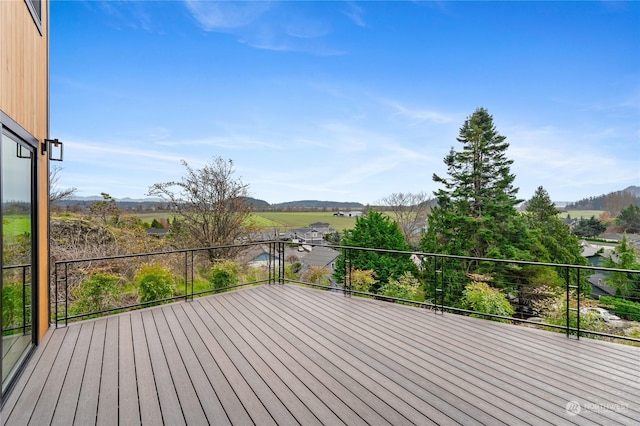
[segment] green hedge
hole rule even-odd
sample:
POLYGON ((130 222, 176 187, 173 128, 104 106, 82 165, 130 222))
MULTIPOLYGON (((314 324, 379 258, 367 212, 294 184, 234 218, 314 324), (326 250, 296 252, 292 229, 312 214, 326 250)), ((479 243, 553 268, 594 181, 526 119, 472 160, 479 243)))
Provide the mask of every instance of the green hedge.
POLYGON ((602 303, 608 305, 609 309, 622 318, 629 320, 640 321, 640 303, 638 303, 623 299, 612 297, 614 296, 601 296, 599 300, 602 303))

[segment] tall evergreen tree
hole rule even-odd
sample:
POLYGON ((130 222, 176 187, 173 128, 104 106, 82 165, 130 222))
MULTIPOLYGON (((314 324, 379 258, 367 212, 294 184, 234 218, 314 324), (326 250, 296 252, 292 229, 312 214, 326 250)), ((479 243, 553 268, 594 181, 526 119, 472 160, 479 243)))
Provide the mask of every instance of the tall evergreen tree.
POLYGON ((531 250, 534 261, 568 264, 586 265, 586 260, 581 254, 581 247, 578 238, 572 234, 569 226, 562 222, 558 215, 559 213, 546 190, 541 185, 535 192, 533 197, 528 201, 525 213, 532 236, 539 242, 539 246, 533 245, 531 250), (536 246, 540 249, 535 250, 536 246))
MULTIPOLYGON (((410 249, 397 223, 381 213, 370 210, 366 216, 358 217, 354 228, 346 231, 341 241, 342 245, 346 246, 392 250, 406 251, 410 249)), ((347 254, 345 250, 338 256, 334 275, 337 281, 341 281, 344 276, 346 263, 349 263, 350 267, 356 270, 373 270, 378 283, 371 290, 376 291, 380 284, 387 283, 390 278, 399 278, 406 272, 413 272, 417 270, 416 266, 411 260, 409 255, 369 251, 354 251, 347 254)))
POLYGON ((462 144, 462 150, 456 151, 453 147, 444 160, 447 167, 448 178, 433 174, 434 182, 442 184, 444 188, 435 192, 438 204, 429 217, 429 227, 422 240, 423 251, 470 256, 520 259, 529 257, 522 253, 521 247, 528 243, 526 224, 514 207, 522 201, 516 197, 518 189, 513 185, 515 177, 511 172, 510 167, 513 161, 507 158, 506 154, 509 144, 505 141, 506 137, 499 134, 494 125, 492 117, 485 108, 478 108, 464 123, 456 140, 462 144))

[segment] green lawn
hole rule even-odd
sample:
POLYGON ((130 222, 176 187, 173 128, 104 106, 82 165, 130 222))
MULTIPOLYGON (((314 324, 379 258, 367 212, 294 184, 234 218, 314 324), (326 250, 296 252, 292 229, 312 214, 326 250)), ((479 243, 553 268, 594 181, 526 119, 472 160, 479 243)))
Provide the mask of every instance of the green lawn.
MULTIPOLYGON (((252 222, 257 226, 261 228, 278 228, 283 231, 293 228, 299 228, 304 227, 316 222, 320 222, 329 223, 329 226, 339 231, 354 228, 356 217, 339 217, 333 216, 333 212, 256 212, 252 214, 252 222)), ((144 222, 150 223, 155 219, 171 219, 174 215, 169 212, 147 212, 143 213, 133 213, 132 215, 139 217, 144 222)))
POLYGON ((5 238, 10 238, 27 233, 31 233, 31 220, 30 215, 26 214, 20 215, 8 215, 3 218, 3 233, 5 238))
POLYGON ((561 212, 560 215, 561 218, 566 218, 569 214, 571 218, 576 219, 583 218, 588 219, 594 216, 597 218, 604 212, 600 210, 573 210, 566 212, 561 212))
POLYGON ((353 228, 355 225, 356 217, 339 217, 333 216, 333 212, 256 212, 254 215, 270 221, 276 225, 266 225, 273 226, 283 229, 298 228, 305 227, 313 223, 320 222, 329 223, 330 227, 340 231, 353 228))

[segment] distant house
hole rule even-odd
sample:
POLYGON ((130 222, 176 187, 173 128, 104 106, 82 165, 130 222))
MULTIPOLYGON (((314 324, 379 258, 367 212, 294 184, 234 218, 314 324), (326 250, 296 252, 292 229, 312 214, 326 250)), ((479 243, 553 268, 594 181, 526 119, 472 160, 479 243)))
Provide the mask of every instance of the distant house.
POLYGON ((341 211, 340 211, 333 213, 333 216, 340 217, 346 216, 345 215, 345 213, 341 211))
POLYGON ((613 287, 605 283, 605 279, 609 274, 605 272, 599 272, 592 275, 587 279, 591 285, 591 291, 590 296, 597 300, 602 296, 616 296, 616 288, 613 287))
POLYGON ((315 266, 318 267, 334 269, 335 261, 339 254, 339 251, 333 249, 328 247, 317 246, 312 248, 312 251, 301 258, 301 262, 307 267, 315 266))
POLYGON ((329 223, 317 222, 307 227, 294 229, 290 230, 288 234, 292 236, 292 241, 297 243, 316 244, 320 244, 324 242, 324 236, 329 234, 336 233, 335 229, 329 227, 329 223))
POLYGON ((166 236, 170 231, 170 229, 166 228, 150 228, 146 230, 146 234, 151 235, 160 238, 162 238, 166 236))

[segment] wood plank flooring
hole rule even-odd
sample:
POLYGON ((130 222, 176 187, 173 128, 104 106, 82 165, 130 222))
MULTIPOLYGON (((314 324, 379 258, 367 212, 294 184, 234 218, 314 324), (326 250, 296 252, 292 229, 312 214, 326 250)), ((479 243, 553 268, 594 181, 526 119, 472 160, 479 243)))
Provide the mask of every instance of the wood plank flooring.
POLYGON ((67 425, 120 424, 167 425, 266 425, 270 424, 333 425, 525 424, 640 425, 640 348, 587 339, 568 339, 562 334, 448 314, 440 315, 432 311, 293 286, 266 285, 74 324, 48 332, 1 410, 2 425, 67 425))

